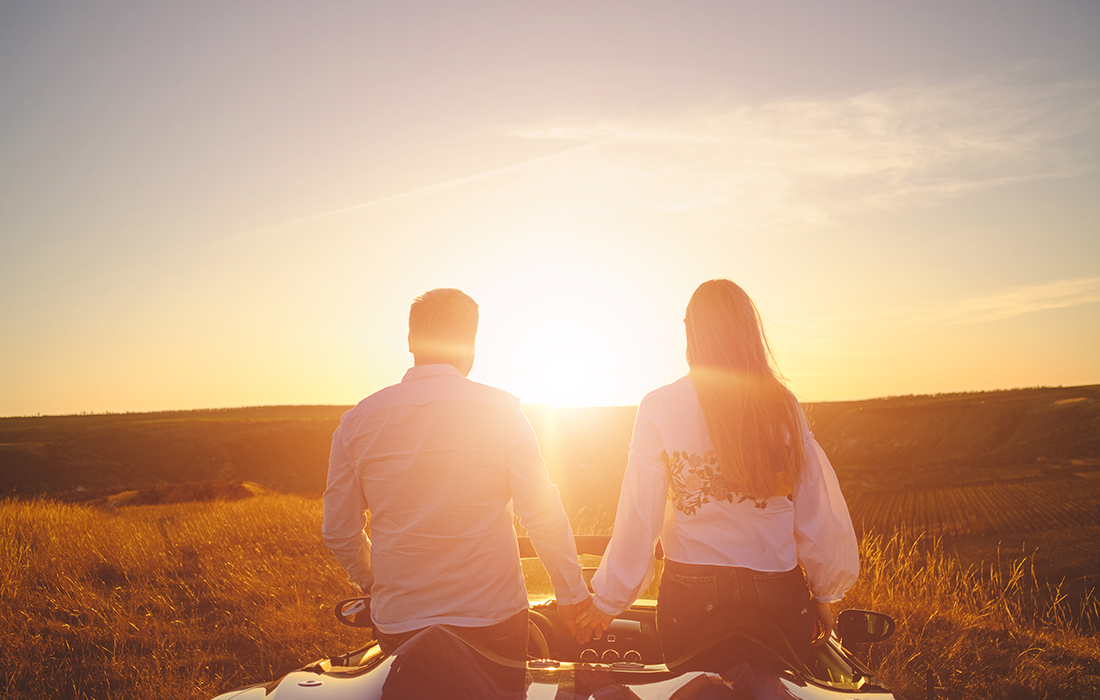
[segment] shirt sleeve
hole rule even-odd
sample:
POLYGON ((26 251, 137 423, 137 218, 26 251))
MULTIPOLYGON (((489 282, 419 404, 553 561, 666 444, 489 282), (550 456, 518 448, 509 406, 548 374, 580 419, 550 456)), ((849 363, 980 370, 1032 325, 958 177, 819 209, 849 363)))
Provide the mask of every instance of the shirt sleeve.
POLYGON ((526 529, 536 552, 550 576, 558 603, 565 605, 578 603, 589 598, 589 593, 582 577, 572 530, 563 508, 557 487, 551 482, 532 427, 517 404, 508 427, 508 482, 515 512, 526 529))
POLYGON ((664 525, 668 491, 663 440, 659 427, 653 420, 652 402, 643 399, 636 418, 625 475, 616 514, 613 534, 592 582, 596 593, 594 604, 606 614, 617 615, 631 605, 652 578, 655 546, 664 525))
POLYGON ((839 601, 856 581, 859 571, 859 550, 849 512, 834 471, 824 452, 806 426, 803 425, 806 461, 802 476, 794 486, 794 528, 798 557, 806 572, 808 585, 815 599, 829 603, 839 601))
POLYGON ((365 532, 368 506, 359 486, 353 466, 347 458, 343 447, 339 428, 334 435, 330 452, 327 486, 324 495, 324 509, 322 531, 324 542, 347 573, 350 581, 368 594, 375 579, 370 567, 370 541, 365 532))

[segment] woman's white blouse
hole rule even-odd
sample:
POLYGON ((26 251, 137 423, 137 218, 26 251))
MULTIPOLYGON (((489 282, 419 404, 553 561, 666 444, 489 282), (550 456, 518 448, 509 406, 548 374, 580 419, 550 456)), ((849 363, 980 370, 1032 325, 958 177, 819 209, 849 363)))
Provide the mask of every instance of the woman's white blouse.
POLYGON ((790 496, 753 500, 730 489, 721 474, 694 386, 688 376, 645 395, 638 410, 611 542, 592 581, 597 608, 615 616, 628 607, 652 579, 655 544, 660 538, 666 559, 683 563, 742 567, 765 572, 789 571, 801 563, 806 572, 809 589, 818 601, 833 602, 841 599, 857 578, 859 567, 858 546, 848 510, 834 471, 803 419, 802 426, 807 462, 790 496))

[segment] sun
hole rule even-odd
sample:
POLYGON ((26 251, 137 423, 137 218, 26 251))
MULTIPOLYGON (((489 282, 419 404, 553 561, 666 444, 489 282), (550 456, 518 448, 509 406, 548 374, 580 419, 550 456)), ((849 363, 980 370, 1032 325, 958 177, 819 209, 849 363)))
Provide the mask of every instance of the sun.
POLYGON ((482 323, 478 338, 478 355, 470 378, 500 387, 520 397, 523 402, 565 406, 636 405, 642 396, 661 382, 655 373, 652 330, 645 321, 646 310, 636 308, 637 296, 631 296, 627 288, 594 288, 598 283, 585 285, 575 277, 567 283, 548 285, 478 302, 482 305, 482 323))
POLYGON ((596 328, 561 325, 551 326, 528 335, 530 341, 524 348, 518 360, 521 381, 526 393, 539 403, 558 405, 591 405, 601 403, 601 397, 607 394, 610 358, 606 350, 606 338, 601 338, 596 328))

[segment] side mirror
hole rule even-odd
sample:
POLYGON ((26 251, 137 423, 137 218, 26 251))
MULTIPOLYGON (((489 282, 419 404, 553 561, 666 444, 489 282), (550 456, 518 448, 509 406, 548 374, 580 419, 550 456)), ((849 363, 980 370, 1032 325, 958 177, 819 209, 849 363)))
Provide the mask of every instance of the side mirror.
POLYGON ((841 611, 838 617, 836 631, 842 641, 846 643, 875 642, 883 641, 891 636, 896 628, 896 622, 889 616, 878 612, 855 609, 841 611))
POLYGON ((368 595, 343 600, 336 604, 334 611, 336 619, 342 624, 358 628, 373 628, 373 623, 371 617, 371 599, 368 595))

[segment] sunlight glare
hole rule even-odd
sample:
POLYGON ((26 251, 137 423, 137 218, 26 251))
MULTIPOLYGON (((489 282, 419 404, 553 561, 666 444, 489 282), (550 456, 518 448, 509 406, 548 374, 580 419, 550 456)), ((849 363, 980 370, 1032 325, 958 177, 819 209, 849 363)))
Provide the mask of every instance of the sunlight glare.
POLYGON ((528 268, 501 287, 480 290, 475 296, 483 309, 478 341, 478 358, 471 378, 500 387, 520 397, 524 403, 540 403, 561 406, 633 405, 656 384, 651 358, 643 349, 652 346, 652 310, 640 302, 644 296, 627 280, 617 279, 605 270, 587 269, 559 258, 544 258, 537 268, 528 268))

